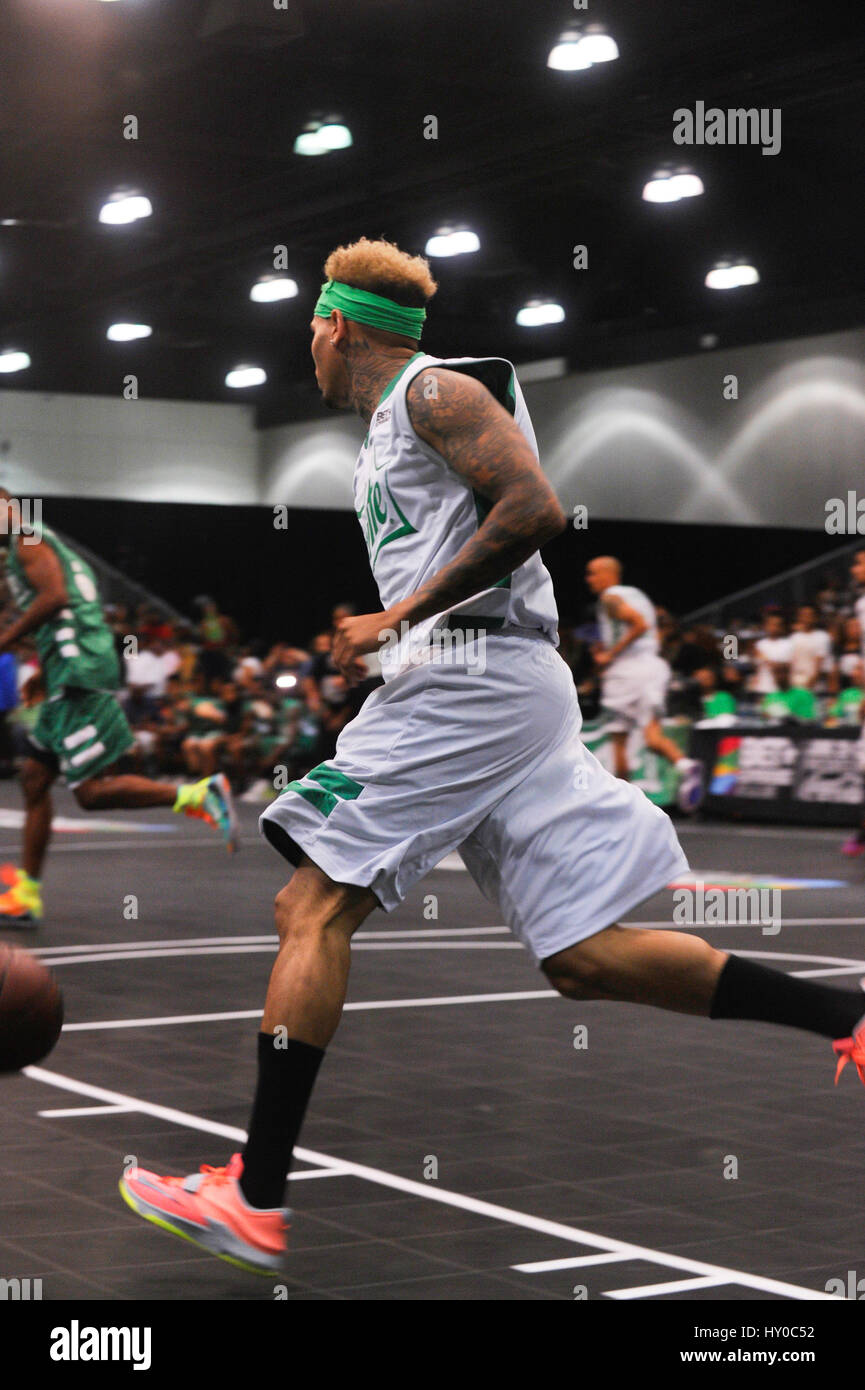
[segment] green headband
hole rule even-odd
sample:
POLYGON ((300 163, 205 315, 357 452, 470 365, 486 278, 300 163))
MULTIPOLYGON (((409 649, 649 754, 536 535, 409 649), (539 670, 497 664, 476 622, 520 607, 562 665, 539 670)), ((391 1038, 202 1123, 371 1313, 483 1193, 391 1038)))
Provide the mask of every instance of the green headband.
POLYGON ((314 314, 328 319, 333 309, 339 309, 347 319, 405 336, 419 341, 426 316, 426 308, 414 308, 401 305, 389 298, 331 280, 322 285, 314 314))

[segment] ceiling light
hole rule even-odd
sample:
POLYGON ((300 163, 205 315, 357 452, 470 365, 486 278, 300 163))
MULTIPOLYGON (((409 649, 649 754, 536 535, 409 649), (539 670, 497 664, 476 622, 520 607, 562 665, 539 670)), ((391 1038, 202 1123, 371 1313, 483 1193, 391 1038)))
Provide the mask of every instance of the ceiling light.
POLYGON ((567 71, 586 69, 592 66, 591 59, 581 46, 582 42, 581 34, 575 32, 563 34, 550 52, 547 61, 547 66, 556 70, 567 71))
POLYGON ((324 122, 311 122, 295 140, 294 149, 295 154, 307 156, 320 156, 335 150, 349 147, 354 142, 349 128, 334 117, 324 122))
POLYGON ((142 194, 126 192, 117 192, 101 208, 99 214, 100 222, 111 225, 124 225, 152 215, 152 206, 149 199, 142 194))
POLYGON ((619 56, 619 51, 615 40, 608 34, 599 28, 594 28, 587 31, 582 38, 579 44, 580 53, 592 64, 596 64, 616 60, 619 56))
POLYGON ((516 321, 518 325, 528 327, 545 326, 562 322, 565 317, 564 308, 559 304, 551 301, 531 300, 516 314, 516 321))
POLYGON ((251 287, 250 298, 254 301, 262 303, 269 303, 296 297, 298 293, 298 287, 296 282, 287 276, 273 275, 264 275, 251 287))
POLYGON ((263 369, 247 364, 241 364, 228 372, 225 378, 225 385, 232 388, 246 388, 263 384, 267 378, 263 369))
POLYGON ((118 322, 109 326, 106 336, 110 341, 123 342, 149 337, 152 333, 151 325, 122 322, 118 322))
POLYGON ((329 121, 319 126, 318 137, 326 150, 335 150, 350 147, 353 142, 352 136, 348 127, 339 121, 329 121))
POLYGON ((477 252, 480 248, 480 242, 476 233, 467 229, 455 229, 444 227, 428 239, 425 248, 425 254, 434 257, 448 257, 477 252))
POLYGON ((594 65, 612 61, 620 57, 616 41, 599 26, 592 26, 583 33, 577 30, 570 30, 563 33, 550 52, 547 61, 547 67, 564 71, 584 70, 594 65))
POLYGON ((26 352, 14 350, 0 351, 0 373, 13 373, 25 369, 31 365, 31 359, 26 352))
POLYGON ((732 264, 728 262, 721 262, 708 272, 705 278, 705 285, 709 288, 722 290, 741 287, 757 283, 760 279, 759 274, 755 267, 743 262, 732 264))
POLYGON ((642 197, 645 201, 656 203, 665 203, 678 201, 682 199, 701 195, 705 191, 702 182, 696 174, 686 171, 675 172, 668 170, 661 170, 656 172, 643 188, 642 197))

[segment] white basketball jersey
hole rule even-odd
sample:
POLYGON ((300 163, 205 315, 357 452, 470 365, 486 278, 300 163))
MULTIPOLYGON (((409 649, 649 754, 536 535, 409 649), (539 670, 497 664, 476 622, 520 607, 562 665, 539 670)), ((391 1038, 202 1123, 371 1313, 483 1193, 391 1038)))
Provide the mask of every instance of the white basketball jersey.
MULTIPOLYGON (((355 506, 364 534, 383 609, 410 596, 447 565, 474 535, 493 504, 474 491, 435 450, 416 434, 410 419, 405 395, 410 382, 426 369, 439 366, 467 373, 479 379, 514 417, 537 458, 537 444, 525 402, 512 365, 502 358, 437 358, 418 351, 388 386, 373 413, 354 473, 355 506)), ((558 619, 551 577, 536 552, 508 577, 451 609, 418 623, 401 643, 384 646, 381 652, 382 675, 386 681, 404 667, 411 653, 428 644, 432 629, 448 614, 458 615, 461 625, 491 632, 508 626, 540 631, 556 646, 558 619)))
MULTIPOLYGON (((631 642, 614 661, 614 666, 624 660, 631 660, 647 656, 656 656, 659 648, 655 608, 646 594, 635 587, 624 585, 614 585, 603 591, 602 600, 608 597, 619 597, 631 608, 644 617, 647 623, 647 629, 631 642)), ((601 601, 598 605, 598 616, 602 642, 605 649, 615 645, 624 635, 627 629, 623 622, 615 619, 609 614, 601 601)))

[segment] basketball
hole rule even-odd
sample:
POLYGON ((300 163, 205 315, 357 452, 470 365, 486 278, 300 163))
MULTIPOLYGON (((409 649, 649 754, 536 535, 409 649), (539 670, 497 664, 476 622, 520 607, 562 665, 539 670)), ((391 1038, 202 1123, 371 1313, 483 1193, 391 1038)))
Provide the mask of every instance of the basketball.
POLYGON ((35 957, 25 950, 2 944, 0 948, 0 1072, 11 1072, 40 1061, 52 1050, 60 1034, 63 1020, 63 997, 53 974, 35 957))

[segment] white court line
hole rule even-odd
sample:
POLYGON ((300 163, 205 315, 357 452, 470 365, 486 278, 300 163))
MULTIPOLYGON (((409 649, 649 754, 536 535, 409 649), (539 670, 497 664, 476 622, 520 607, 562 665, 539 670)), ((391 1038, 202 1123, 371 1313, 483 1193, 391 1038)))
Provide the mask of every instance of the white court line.
POLYGON ((620 1252, 578 1256, 524 1263, 511 1266, 515 1271, 526 1273, 541 1273, 570 1268, 583 1267, 620 1262, 625 1258, 620 1252))
POLYGON ((739 1278, 727 1278, 720 1276, 709 1275, 699 1277, 606 1292, 604 1296, 619 1300, 628 1300, 699 1289, 740 1283, 739 1278))
MULTIPOLYGON (((838 1301, 833 1295, 793 1284, 635 1245, 442 1188, 313 1150, 299 1147, 293 1151, 300 1160, 324 1168, 339 1168, 342 1172, 387 1188, 477 1214, 504 1223, 631 1259, 639 1259, 694 1275, 704 1276, 801 1301, 838 1301)), ((37 1066, 24 1069, 24 1074, 33 1080, 111 1104, 130 1105, 142 1113, 184 1127, 243 1143, 248 1136, 242 1129, 79 1081, 37 1066)))
POLYGON ((40 1117, 51 1117, 60 1118, 89 1116, 132 1112, 135 1107, 125 1104, 103 1105, 88 1107, 64 1108, 43 1110, 38 1112, 40 1117))
MULTIPOLYGON (((72 957, 89 953, 107 959, 113 956, 122 959, 124 951, 154 954, 176 948, 217 947, 276 947, 276 935, 271 933, 257 935, 223 936, 128 941, 31 948, 31 953, 54 965, 56 958, 72 957)), ((367 940, 397 941, 417 938, 423 942, 436 939, 501 935, 510 935, 508 926, 501 926, 459 928, 437 927, 418 929, 393 929, 358 932, 353 939, 354 945, 367 940)), ((679 925, 665 919, 623 922, 622 926, 633 928, 665 928, 670 930, 721 929, 723 924, 699 923, 679 925)), ((835 918, 798 918, 782 920, 781 926, 865 925, 865 917, 839 917, 835 918)))
MULTIPOLYGON (((514 992, 355 1002, 344 1004, 344 1012, 495 1002, 544 998, 559 998, 558 992, 551 990, 514 992)), ((64 1024, 63 1032, 86 1031, 100 1031, 116 1029, 163 1026, 167 1025, 241 1020, 261 1018, 263 1009, 250 1010, 90 1022, 64 1024)))
MULTIPOLYGON (((558 991, 542 990, 490 993, 455 996, 420 997, 401 1000, 382 1000, 349 1002, 344 1007, 344 1012, 464 1004, 559 998, 558 991)), ((64 1033, 78 1031, 107 1031, 117 1029, 168 1026, 199 1023, 249 1020, 261 1017, 262 1009, 255 1009, 166 1016, 152 1016, 139 1018, 70 1023, 64 1026, 64 1033)), ((830 968, 808 971, 789 971, 791 975, 804 978, 815 978, 825 975, 851 974, 865 971, 865 962, 798 953, 742 950, 736 954, 748 957, 806 962, 821 962, 830 968)), ((51 965, 65 963, 52 960, 51 965)), ((520 949, 519 943, 512 943, 520 949)))
POLYGON ((291 1176, 292 1183, 298 1180, 327 1178, 344 1176, 349 1170, 346 1168, 335 1166, 330 1168, 320 1168, 296 1171, 292 1171, 291 1176))
MULTIPOLYGON (((134 949, 153 950, 173 947, 244 944, 277 944, 275 931, 259 935, 219 936, 191 938, 163 939, 152 938, 142 941, 131 941, 34 948, 32 954, 45 958, 53 956, 87 952, 97 949, 108 952, 134 949)), ((450 936, 507 934, 509 929, 505 926, 459 928, 447 927, 432 927, 420 929, 395 928, 386 930, 358 931, 352 940, 375 939, 432 938, 439 936, 450 936)))
MULTIPOLYGON (((52 956, 47 962, 52 967, 75 964, 102 963, 106 961, 264 953, 276 953, 278 944, 274 939, 267 945, 240 945, 220 947, 178 948, 129 951, 100 951, 87 955, 52 956)), ((427 941, 361 942, 352 944, 352 951, 465 950, 524 950, 519 941, 481 941, 469 940, 453 941, 432 939, 427 941)))

